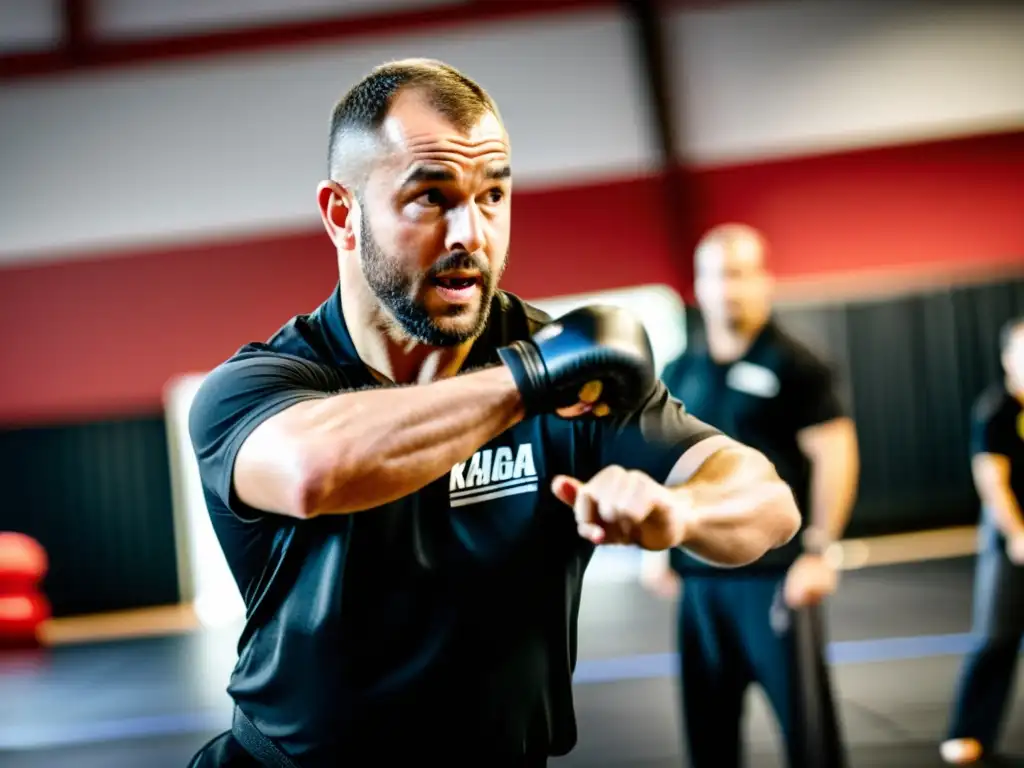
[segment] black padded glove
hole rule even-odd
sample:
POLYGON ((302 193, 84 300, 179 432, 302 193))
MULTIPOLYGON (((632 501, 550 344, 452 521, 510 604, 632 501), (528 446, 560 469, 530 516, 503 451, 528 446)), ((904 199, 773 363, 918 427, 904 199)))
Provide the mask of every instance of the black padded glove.
POLYGON ((602 385, 601 401, 614 412, 635 409, 650 395, 656 383, 652 349, 646 332, 640 320, 628 311, 614 306, 594 305, 573 310, 541 329, 529 340, 520 340, 498 350, 499 357, 511 371, 521 394, 528 414, 547 413, 579 403, 579 391, 590 381, 600 381, 602 385))

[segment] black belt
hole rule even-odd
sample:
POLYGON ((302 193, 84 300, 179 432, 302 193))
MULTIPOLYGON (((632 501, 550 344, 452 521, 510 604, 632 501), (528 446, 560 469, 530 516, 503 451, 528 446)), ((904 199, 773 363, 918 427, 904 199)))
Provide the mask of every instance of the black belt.
MULTIPOLYGON (((270 739, 257 728, 241 709, 235 706, 232 725, 232 734, 248 753, 267 768, 298 768, 297 764, 270 739)), ((548 759, 547 755, 537 755, 508 760, 507 765, 522 768, 542 768, 547 765, 548 759)), ((504 761, 500 765, 506 765, 504 761)))
POLYGON ((299 768, 296 764, 269 738, 261 732, 237 705, 234 710, 232 726, 232 733, 245 750, 267 768, 299 768))

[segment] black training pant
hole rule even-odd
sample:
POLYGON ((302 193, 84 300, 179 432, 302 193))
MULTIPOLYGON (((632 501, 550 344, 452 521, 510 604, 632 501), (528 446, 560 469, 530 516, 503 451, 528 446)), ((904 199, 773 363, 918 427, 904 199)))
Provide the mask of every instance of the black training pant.
POLYGON ((744 697, 750 683, 761 685, 779 721, 790 768, 841 768, 845 761, 826 663, 820 612, 817 608, 793 612, 782 602, 783 575, 760 577, 711 576, 685 579, 679 611, 678 638, 682 708, 687 751, 692 768, 739 768, 744 764, 741 733, 744 697))
POLYGON ((984 543, 977 557, 975 570, 973 631, 977 638, 976 647, 966 657, 956 692, 948 738, 972 738, 978 741, 986 752, 994 751, 1008 710, 1018 657, 1024 632, 1024 567, 1014 565, 1006 554, 1001 537, 993 537, 984 543))

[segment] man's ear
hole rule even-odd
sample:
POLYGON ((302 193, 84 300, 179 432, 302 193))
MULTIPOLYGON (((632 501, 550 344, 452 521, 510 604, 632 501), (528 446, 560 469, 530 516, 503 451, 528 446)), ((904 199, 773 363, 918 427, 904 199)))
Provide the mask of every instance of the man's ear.
POLYGON ((333 181, 322 181, 317 188, 317 199, 322 221, 328 235, 338 249, 351 251, 356 248, 355 221, 354 209, 355 197, 350 191, 333 181))

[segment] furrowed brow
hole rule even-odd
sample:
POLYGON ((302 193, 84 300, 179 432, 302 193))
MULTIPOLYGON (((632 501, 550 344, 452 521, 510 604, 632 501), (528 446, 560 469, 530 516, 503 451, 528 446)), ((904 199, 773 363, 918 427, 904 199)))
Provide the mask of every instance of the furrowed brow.
POLYGON ((407 174, 402 183, 402 186, 407 186, 418 183, 445 182, 452 182, 456 180, 455 174, 450 170, 443 168, 424 166, 419 166, 414 168, 407 174))
POLYGON ((487 178, 493 180, 503 180, 510 179, 512 174, 510 165, 502 166, 488 169, 487 174, 487 178))

